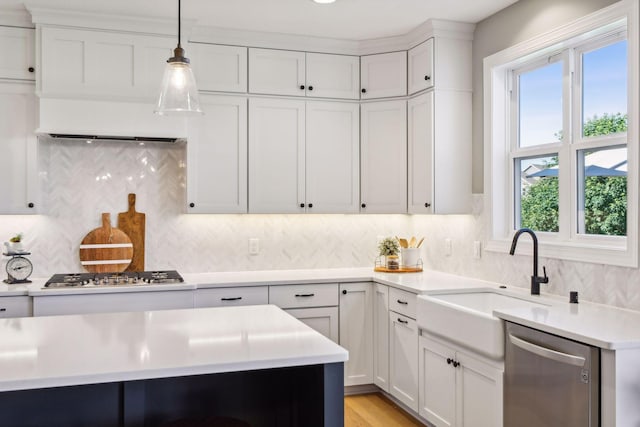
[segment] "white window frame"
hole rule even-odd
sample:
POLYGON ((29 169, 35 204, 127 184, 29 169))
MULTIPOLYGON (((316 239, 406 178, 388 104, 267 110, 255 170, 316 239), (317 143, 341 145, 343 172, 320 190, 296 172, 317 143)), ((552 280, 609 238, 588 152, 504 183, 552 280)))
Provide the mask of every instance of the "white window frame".
MULTIPOLYGON (((570 215, 560 213, 559 233, 539 233, 540 254, 545 257, 632 267, 638 267, 638 135, 640 87, 638 74, 640 35, 638 27, 639 0, 624 0, 554 30, 485 58, 484 63, 484 96, 485 204, 488 220, 486 249, 490 251, 508 252, 515 227, 513 209, 515 196, 514 183, 514 157, 528 157, 557 152, 560 161, 559 180, 570 185, 560 185, 560 210, 571 209, 570 215), (587 148, 620 145, 622 135, 582 139, 582 113, 579 108, 563 109, 563 128, 572 134, 564 137, 577 136, 572 144, 546 144, 530 148, 525 147, 514 150, 512 144, 518 129, 513 129, 512 101, 513 71, 558 55, 574 55, 567 48, 579 49, 583 43, 589 51, 599 42, 598 38, 625 31, 628 45, 628 128, 626 136, 628 161, 627 180, 627 237, 577 234, 577 227, 577 174, 572 172, 577 168, 577 151, 587 148)), ((569 59, 563 70, 563 78, 574 78, 573 67, 576 61, 569 59)), ((563 98, 568 100, 582 95, 569 91, 573 84, 564 84, 563 98)))

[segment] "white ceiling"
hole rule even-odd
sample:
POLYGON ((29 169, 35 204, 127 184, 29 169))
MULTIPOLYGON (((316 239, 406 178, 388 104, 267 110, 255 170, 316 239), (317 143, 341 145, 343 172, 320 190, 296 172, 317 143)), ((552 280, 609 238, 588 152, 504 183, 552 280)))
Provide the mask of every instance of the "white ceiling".
MULTIPOLYGON (((340 0, 328 5, 317 4, 310 0, 182 0, 182 17, 196 20, 197 24, 223 28, 306 35, 352 40, 371 39, 405 34, 430 18, 473 23, 478 22, 518 0, 340 0)), ((128 15, 166 18, 177 16, 177 0, 36 0, 43 7, 128 15)), ((0 0, 0 9, 23 10, 23 0, 0 0)))

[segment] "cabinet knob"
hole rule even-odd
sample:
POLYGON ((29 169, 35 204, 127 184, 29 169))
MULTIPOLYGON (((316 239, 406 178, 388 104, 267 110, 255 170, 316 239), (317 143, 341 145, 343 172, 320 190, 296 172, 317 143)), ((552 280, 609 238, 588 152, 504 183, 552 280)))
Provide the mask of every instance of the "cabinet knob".
POLYGON ((305 86, 304 85, 300 85, 299 89, 300 87, 300 90, 304 90, 305 88, 305 86))
POLYGON ((429 81, 431 78, 430 76, 426 75, 425 75, 424 79, 425 81, 429 81))
POLYGON ((451 358, 447 358, 446 360, 448 365, 449 364, 450 365, 453 361, 451 358))
POLYGON ((311 91, 313 90, 313 86, 309 85, 311 86, 308 86, 308 90, 311 91))
POLYGON ((366 203, 362 203, 361 206, 361 208, 366 208, 366 203))
POLYGON ((32 73, 35 71, 35 68, 33 67, 29 67, 28 70, 31 74, 32 73))
POLYGON ((455 369, 456 368, 461 365, 460 364, 458 361, 453 361, 453 365, 455 369))
POLYGON ((31 202, 27 204, 28 208, 33 208, 35 207, 34 203, 31 202))
POLYGON ((195 207, 195 203, 189 203, 189 207, 194 208, 195 207))
POLYGON ((305 204, 304 203, 300 203, 299 207, 300 205, 300 208, 304 208, 305 206, 305 204))
POLYGON ((431 205, 431 204, 427 202, 424 204, 425 208, 429 208, 431 205))
POLYGON ((342 294, 345 295, 347 294, 347 290, 342 290, 342 294))
POLYGON ((308 206, 308 208, 313 208, 313 204, 311 203, 309 203, 308 206))
POLYGON ((361 91, 363 94, 367 92, 368 91, 364 88, 362 88, 361 91))

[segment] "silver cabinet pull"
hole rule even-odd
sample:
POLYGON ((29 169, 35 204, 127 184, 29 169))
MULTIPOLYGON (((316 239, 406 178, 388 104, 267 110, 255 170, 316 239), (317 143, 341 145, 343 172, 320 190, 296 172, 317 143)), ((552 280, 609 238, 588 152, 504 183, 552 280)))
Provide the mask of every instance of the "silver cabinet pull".
POLYGON ((524 350, 535 354, 539 356, 559 362, 576 366, 583 367, 586 360, 584 357, 572 355, 554 350, 534 344, 509 334, 509 338, 512 344, 524 350))

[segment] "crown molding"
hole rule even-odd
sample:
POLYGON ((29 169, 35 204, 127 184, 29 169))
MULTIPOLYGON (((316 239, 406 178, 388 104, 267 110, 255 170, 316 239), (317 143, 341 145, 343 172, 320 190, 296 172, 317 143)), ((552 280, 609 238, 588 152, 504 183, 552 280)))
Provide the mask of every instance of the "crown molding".
POLYGON ((230 29, 205 26, 196 26, 193 30, 189 39, 190 42, 219 44, 267 48, 293 50, 327 53, 337 53, 355 55, 359 55, 359 42, 350 40, 279 33, 264 32, 230 29))
MULTIPOLYGON (((173 36, 177 36, 177 17, 173 19, 155 18, 136 16, 127 16, 60 9, 44 8, 32 5, 25 0, 25 6, 31 15, 33 24, 51 26, 78 27, 92 29, 109 30, 123 32, 129 32, 173 36)), ((182 19, 182 25, 183 37, 189 37, 196 23, 194 19, 182 19)))
POLYGON ((5 26, 19 27, 30 28, 34 28, 31 17, 26 10, 7 10, 0 8, 0 25, 5 26))

